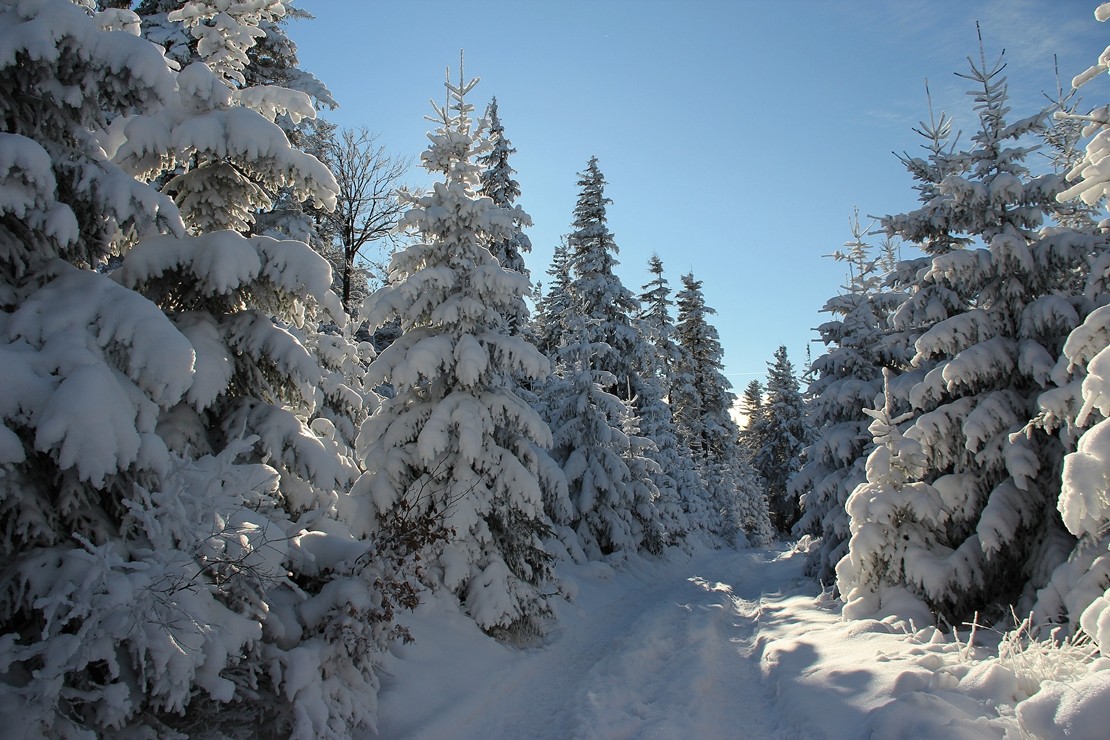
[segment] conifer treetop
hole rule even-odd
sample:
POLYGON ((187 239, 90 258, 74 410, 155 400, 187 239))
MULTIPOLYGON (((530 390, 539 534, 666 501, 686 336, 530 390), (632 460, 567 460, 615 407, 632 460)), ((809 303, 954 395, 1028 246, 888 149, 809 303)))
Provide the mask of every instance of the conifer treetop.
POLYGON ((473 160, 489 151, 490 145, 484 135, 488 125, 486 119, 479 119, 476 124, 470 117, 476 107, 465 99, 480 81, 479 76, 466 81, 464 74, 464 54, 460 50, 459 80, 457 84, 452 83, 449 67, 445 76, 446 101, 442 106, 431 100, 435 115, 425 117, 430 121, 439 125, 436 131, 428 134, 430 145, 421 155, 422 166, 430 172, 444 173, 448 183, 455 182, 465 185, 471 193, 476 192, 480 186, 481 167, 473 160))

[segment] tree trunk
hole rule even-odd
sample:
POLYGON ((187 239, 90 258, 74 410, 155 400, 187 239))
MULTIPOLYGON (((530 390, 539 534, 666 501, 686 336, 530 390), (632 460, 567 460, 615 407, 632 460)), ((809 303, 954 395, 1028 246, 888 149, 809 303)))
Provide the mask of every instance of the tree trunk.
POLYGON ((351 313, 350 306, 350 294, 353 266, 353 259, 349 256, 345 256, 342 277, 342 301, 344 309, 349 315, 351 313))

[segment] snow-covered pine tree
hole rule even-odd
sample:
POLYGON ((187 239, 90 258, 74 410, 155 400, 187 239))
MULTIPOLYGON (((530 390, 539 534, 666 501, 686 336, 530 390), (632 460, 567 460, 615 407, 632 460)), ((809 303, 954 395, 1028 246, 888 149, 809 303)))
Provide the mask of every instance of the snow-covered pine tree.
MULTIPOLYGON (((1076 180, 1077 168, 1085 160, 1085 151, 1082 144, 1089 121, 1086 116, 1077 113, 1082 103, 1075 83, 1082 84, 1081 77, 1075 79, 1066 91, 1061 81, 1057 56, 1053 54, 1057 90, 1055 97, 1044 96, 1051 102, 1053 114, 1041 135, 1044 145, 1043 156, 1050 161, 1054 172, 1076 180)), ((1101 212, 1101 201, 1097 200, 1095 204, 1085 203, 1081 198, 1070 196, 1058 200, 1056 220, 1060 225, 1081 229, 1090 229, 1098 219, 1101 212)))
POLYGON ((943 110, 936 114, 927 81, 926 94, 929 122, 922 121, 912 130, 924 139, 922 146, 927 152, 925 159, 904 153, 898 158, 914 180, 921 207, 909 213, 883 217, 880 221, 889 244, 896 237, 915 246, 925 255, 896 262, 891 266, 886 282, 890 292, 902 296, 901 303, 890 318, 892 333, 889 345, 905 361, 900 376, 890 379, 890 391, 897 410, 910 408, 909 389, 922 380, 931 366, 919 364, 911 367, 908 362, 914 355, 913 345, 917 338, 937 322, 966 308, 960 296, 943 285, 922 282, 919 278, 930 267, 932 258, 963 247, 967 240, 953 231, 955 227, 949 213, 948 202, 941 194, 941 184, 949 175, 958 176, 967 171, 967 159, 955 150, 960 134, 952 134, 952 119, 943 110))
POLYGON ((933 535, 937 562, 945 562, 946 574, 934 571, 922 594, 939 619, 954 621, 999 604, 1009 604, 1043 584, 1070 547, 1055 510, 1063 448, 1059 441, 1027 424, 1037 413, 1036 399, 1047 386, 1067 335, 1091 308, 1080 296, 1076 278, 1086 269, 1088 256, 1102 248, 1103 237, 1059 227, 1040 227, 1046 215, 1051 218, 1062 181, 1056 176, 1031 177, 1023 162, 1029 150, 1021 144, 1021 137, 1041 130, 1044 113, 1010 124, 1001 59, 989 65, 981 48, 965 77, 974 83, 979 127, 969 150, 945 157, 951 164, 926 206, 908 215, 884 219, 886 231, 915 242, 928 252, 928 261, 909 284, 912 293, 895 316, 895 327, 922 331, 915 344, 913 383, 900 385, 916 416, 906 434, 920 443, 926 456, 921 478, 941 491, 948 516, 933 535))
POLYGON ((392 608, 376 566, 352 568, 372 550, 335 519, 342 463, 328 446, 311 438, 283 448, 289 429, 305 429, 290 412, 241 397, 258 382, 277 395, 303 393, 314 378, 311 358, 288 334, 257 318, 252 288, 267 287, 257 300, 276 315, 294 319, 320 298, 328 272, 306 246, 228 234, 183 239, 184 227, 171 201, 125 173, 103 155, 109 122, 155 116, 177 104, 179 80, 156 47, 134 36, 138 18, 118 8, 97 19, 66 0, 36 0, 0 8, 0 32, 11 46, 0 71, 0 104, 8 129, 0 138, 2 276, 0 280, 0 366, 11 393, 2 404, 1 517, 7 572, 0 594, 0 658, 6 667, 0 690, 0 711, 7 731, 20 736, 74 736, 132 732, 144 735, 236 731, 247 725, 264 733, 311 737, 373 723, 374 653, 391 626, 382 611, 392 608), (272 463, 313 485, 324 501, 309 506, 275 468, 261 463, 253 449, 256 429, 272 463), (203 305, 157 306, 127 286, 146 277, 170 301, 207 291, 203 305), (206 428, 188 422, 213 402, 239 413, 239 423, 206 428), (123 253, 124 268, 110 277, 92 269, 123 253), (213 329, 221 322, 235 342, 232 350, 213 329), (234 302, 236 314, 217 311, 234 302))
POLYGON ((543 543, 553 528, 544 508, 567 509, 565 483, 544 449, 551 444, 551 430, 521 396, 517 378, 541 379, 549 373, 548 362, 531 343, 505 332, 503 316, 518 314, 529 287, 526 276, 501 267, 485 245, 510 234, 516 224, 529 222, 520 208, 506 209, 479 195, 480 170, 474 159, 489 149, 482 120, 475 127, 466 97, 478 80, 464 80, 460 64, 460 83, 447 82, 448 104, 436 108, 437 129, 421 158, 425 169, 444 175, 428 194, 414 197, 401 225, 416 232, 423 240, 394 254, 389 284, 367 298, 362 315, 372 328, 399 318, 402 334, 372 362, 368 376, 375 382, 390 382, 394 393, 363 426, 358 448, 367 471, 355 487, 373 500, 364 525, 372 531, 384 517, 439 520, 450 536, 431 551, 425 578, 452 591, 483 630, 500 635, 540 631, 551 610, 542 586, 550 577, 551 556, 543 543))
MULTIPOLYGON (((240 226, 252 219, 259 204, 239 200, 259 183, 293 203, 311 196, 316 207, 329 207, 335 198, 336 182, 318 160, 293 147, 278 121, 290 125, 316 114, 308 94, 272 86, 238 87, 249 75, 236 48, 243 38, 260 38, 259 25, 282 15, 275 3, 225 8, 187 3, 167 17, 194 29, 200 58, 177 75, 180 100, 151 116, 122 121, 115 131, 125 138, 115 156, 145 178, 159 181, 166 169, 176 170, 166 189, 179 177, 191 177, 200 202, 187 220, 197 237, 185 241, 145 240, 126 254, 116 278, 157 302, 195 346, 198 376, 185 399, 161 418, 158 429, 175 453, 231 454, 236 464, 267 462, 278 473, 270 502, 247 501, 239 506, 268 511, 273 522, 262 536, 266 546, 274 536, 291 543, 275 550, 273 565, 290 574, 286 584, 247 584, 262 592, 251 616, 262 614, 263 638, 255 659, 267 661, 270 683, 257 687, 260 697, 285 696, 284 710, 261 712, 269 731, 314 738, 330 729, 373 725, 377 679, 374 672, 378 653, 394 637, 393 608, 414 605, 414 592, 403 570, 408 552, 382 537, 369 541, 359 519, 366 506, 347 494, 359 472, 353 453, 354 431, 376 399, 361 378, 368 356, 340 333, 323 335, 316 329, 322 322, 343 330, 345 315, 331 290, 329 265, 303 243, 258 236, 245 239, 223 227, 222 212, 239 212, 240 226), (237 40, 224 39, 223 34, 234 28, 237 40)), ((258 679, 247 673, 241 680, 254 686, 258 679)))
POLYGON ((552 262, 547 271, 552 278, 547 290, 536 303, 537 308, 533 321, 532 334, 535 338, 537 346, 554 363, 557 357, 557 350, 563 342, 568 315, 571 309, 569 288, 571 280, 570 262, 567 246, 565 240, 554 248, 552 262))
MULTIPOLYGON (((124 32, 105 33, 87 13, 66 0, 43 0, 0 8, 0 32, 10 46, 0 66, 0 106, 6 127, 0 138, 0 354, 5 391, 0 412, 4 442, 0 466, 0 528, 6 568, 0 592, 0 658, 6 667, 0 690, 0 717, 13 737, 93 734, 129 725, 139 713, 187 703, 205 658, 203 651, 183 652, 174 642, 195 647, 209 624, 223 621, 222 645, 236 652, 257 635, 257 626, 220 604, 210 589, 198 588, 174 598, 174 584, 190 584, 200 571, 186 543, 147 538, 135 524, 152 512, 151 492, 161 490, 174 461, 155 431, 159 412, 177 403, 192 383, 193 349, 154 305, 93 270, 139 235, 183 232, 172 202, 131 179, 104 157, 94 138, 110 118, 155 109, 174 96, 174 80, 156 48, 124 32)), ((212 654, 213 679, 229 664, 212 654)))
MULTIPOLYGON (((544 306, 545 320, 557 317, 562 310, 561 337, 556 340, 557 376, 544 392, 555 439, 555 457, 564 466, 575 511, 575 530, 588 557, 597 557, 620 550, 657 549, 661 528, 654 502, 659 495, 652 478, 638 477, 658 468, 658 463, 638 459, 653 446, 630 432, 637 427, 635 399, 642 391, 650 404, 660 398, 660 388, 644 382, 639 373, 649 351, 632 321, 640 305, 615 273, 617 245, 607 226, 605 180, 593 156, 577 181, 581 189, 575 210, 574 230, 567 238, 566 272, 568 280, 564 307, 553 301, 544 306)), ((648 423, 656 423, 654 408, 648 423)))
POLYGON ((639 339, 631 320, 639 311, 638 301, 614 272, 617 261, 618 246, 608 227, 606 206, 612 202, 604 195, 605 179, 598 165, 597 157, 591 157, 585 170, 579 173, 580 192, 574 212, 573 232, 567 236, 569 266, 572 278, 568 290, 577 328, 585 332, 586 341, 594 346, 596 353, 590 360, 595 369, 612 374, 614 383, 604 389, 627 402, 635 395, 632 363, 639 339))
MULTIPOLYGON (((306 15, 289 7, 288 1, 237 4, 148 0, 140 5, 147 37, 160 42, 186 66, 183 72, 192 85, 207 88, 201 96, 185 87, 181 102, 150 117, 118 122, 117 127, 129 139, 116 151, 116 157, 140 177, 161 182, 171 189, 174 179, 195 177, 203 205, 185 213, 194 233, 217 231, 227 226, 310 241, 319 236, 313 219, 301 207, 311 192, 315 209, 333 207, 337 184, 317 159, 294 146, 289 137, 305 140, 300 128, 315 119, 315 107, 336 105, 326 87, 311 75, 297 68, 296 48, 283 29, 289 15, 306 15), (221 214, 242 208, 242 192, 260 186, 263 199, 255 206, 280 206, 261 215, 245 207, 231 224, 221 214)), ((270 311, 272 316, 282 316, 281 329, 290 331, 328 367, 322 384, 306 380, 306 386, 321 386, 324 398, 300 405, 304 421, 322 414, 322 433, 349 453, 356 427, 365 416, 364 403, 374 400, 357 377, 367 355, 342 335, 346 317, 329 306, 330 315, 316 315, 315 305, 287 320, 282 314, 290 304, 286 298, 276 299, 267 285, 227 285, 232 299, 226 306, 204 305, 218 315, 225 309, 234 313, 239 291, 262 296, 256 303, 260 309, 273 300, 283 308, 270 311), (330 337, 318 333, 320 320, 330 327, 330 337)), ((185 315, 197 300, 174 297, 174 311, 185 315)), ((313 285, 314 304, 329 297, 313 285)), ((262 383, 256 395, 266 399, 268 391, 262 383)), ((224 336, 224 343, 231 348, 235 340, 224 336)))
POLYGON ((139 16, 141 24, 141 36, 163 48, 167 59, 183 68, 194 62, 201 61, 196 47, 198 42, 181 22, 171 22, 168 18, 169 13, 180 10, 184 0, 140 0, 133 11, 139 16))
POLYGON ((160 188, 174 198, 189 229, 195 234, 224 229, 252 232, 258 212, 272 209, 276 193, 297 203, 310 200, 315 207, 334 207, 335 180, 317 159, 292 146, 279 121, 291 127, 317 114, 310 94, 270 84, 247 86, 245 71, 250 61, 249 51, 265 33, 259 25, 279 22, 291 0, 258 0, 248 3, 229 3, 212 0, 187 0, 171 11, 169 3, 154 1, 150 4, 151 18, 161 19, 149 33, 151 38, 160 38, 158 29, 166 30, 162 41, 185 58, 176 23, 184 27, 196 44, 188 46, 188 63, 178 75, 179 100, 153 115, 115 121, 110 142, 113 157, 137 177, 148 181, 160 176, 169 176, 160 188))
POLYGON ((761 446, 751 458, 752 465, 765 483, 771 523, 779 533, 788 534, 801 516, 797 492, 791 492, 788 485, 790 478, 801 468, 803 451, 810 440, 810 431, 805 406, 796 376, 785 346, 780 346, 775 353, 773 362, 768 363, 766 395, 757 420, 752 427, 752 436, 760 441, 761 446))
MULTIPOLYGON (((195 182, 203 205, 187 221, 197 240, 149 240, 128 253, 116 279, 158 303, 196 346, 204 384, 195 383, 190 397, 164 426, 174 448, 217 452, 227 439, 256 435, 257 452, 283 472, 282 489, 292 512, 314 507, 322 491, 346 490, 357 471, 328 469, 336 461, 311 463, 296 458, 318 456, 313 447, 322 443, 304 427, 321 404, 321 368, 302 340, 315 334, 317 322, 330 319, 342 326, 345 318, 330 287, 330 270, 324 260, 300 243, 263 237, 242 238, 205 214, 234 211, 242 205, 244 177, 200 176, 195 182), (322 486, 313 480, 322 473, 322 486)), ((284 16, 283 2, 260 2, 231 9, 190 0, 168 15, 169 22, 180 22, 194 30, 202 60, 186 67, 177 75, 181 99, 150 115, 118 120, 112 127, 125 138, 115 150, 115 158, 139 177, 155 180, 172 169, 176 179, 207 168, 206 159, 218 170, 226 168, 200 152, 214 148, 235 160, 233 170, 254 175, 265 172, 275 184, 295 173, 301 195, 324 207, 334 203, 336 182, 320 161, 295 149, 273 119, 283 112, 298 117, 315 115, 314 107, 305 94, 273 87, 237 89, 248 64, 246 39, 260 38, 259 23, 284 16), (268 107, 269 117, 256 110, 268 107)), ((325 393, 360 420, 363 392, 329 383, 325 393)), ((350 354, 352 347, 332 347, 330 353, 350 354)), ((239 211, 245 222, 254 217, 249 207, 239 211)))
MULTIPOLYGON (((247 3, 201 2, 194 0, 140 0, 135 10, 140 19, 142 36, 164 48, 167 56, 183 68, 197 61, 208 61, 229 85, 239 88, 262 88, 270 86, 297 91, 309 97, 317 108, 335 109, 338 105, 328 88, 315 76, 299 67, 297 48, 287 32, 286 24, 292 20, 312 19, 311 13, 292 6, 292 0, 256 0, 247 3)), ((275 119, 297 145, 301 145, 301 126, 312 123, 312 118, 296 120, 280 113, 275 119)), ((124 6, 133 4, 119 0, 124 6)))
POLYGON ((532 319, 532 333, 539 348, 554 363, 557 356, 558 347, 563 344, 566 332, 567 317, 571 312, 571 258, 567 251, 566 240, 561 240, 552 255, 552 263, 547 268, 547 274, 551 276, 551 282, 547 286, 547 290, 536 300, 536 312, 532 319))
MULTIPOLYGON (((287 25, 289 21, 298 20, 310 21, 314 17, 302 8, 294 7, 291 2, 286 4, 284 14, 279 17, 259 18, 258 27, 265 35, 255 38, 255 44, 246 50, 249 62, 244 72, 244 87, 273 86, 298 91, 309 96, 318 109, 334 109, 338 107, 338 103, 326 85, 310 72, 301 68, 296 44, 289 35, 287 25)), ((297 123, 280 116, 278 120, 296 145, 303 144, 298 138, 297 123)))
POLYGON ((639 314, 645 336, 654 347, 660 363, 658 371, 665 380, 669 378, 681 352, 674 339, 674 321, 670 312, 675 302, 671 299, 671 291, 668 280, 664 275, 664 266, 658 255, 653 253, 649 261, 649 271, 653 278, 643 286, 639 299, 641 308, 639 314))
MULTIPOLYGON (((685 447, 679 445, 666 395, 667 380, 662 357, 651 337, 658 333, 656 327, 638 318, 639 304, 637 300, 637 313, 629 317, 634 331, 634 340, 628 360, 630 370, 628 378, 631 396, 628 403, 642 442, 633 436, 633 451, 637 450, 652 464, 645 466, 653 486, 652 500, 669 544, 680 542, 690 530, 687 512, 695 502, 684 499, 705 494, 701 486, 680 490, 675 473, 689 486, 692 473, 696 479, 692 458, 688 455, 675 455, 685 447)), ((629 465, 635 480, 639 465, 632 460, 629 465)), ((669 316, 662 332, 670 334, 669 316)), ((670 300, 665 296, 660 296, 666 305, 670 300)), ((652 527, 648 531, 653 532, 658 528, 652 527)), ((673 349, 673 341, 667 340, 673 349)))
MULTIPOLYGON (((252 35, 253 44, 244 49, 248 62, 242 71, 244 83, 232 82, 233 86, 263 90, 270 87, 297 91, 306 95, 317 109, 334 109, 338 105, 328 88, 312 74, 300 68, 296 45, 289 36, 286 26, 290 20, 311 19, 310 14, 287 3, 281 17, 260 17, 254 22, 263 35, 252 35)), ((279 187, 270 191, 271 207, 255 214, 251 232, 304 241, 327 257, 328 220, 320 217, 328 211, 303 202, 292 187, 279 187)), ((199 49, 199 39, 191 33, 184 19, 170 20, 170 14, 183 9, 185 0, 142 0, 135 9, 141 19, 143 36, 166 49, 167 56, 183 67, 203 59, 199 49)), ((319 142, 327 138, 334 126, 319 118, 280 113, 273 118, 295 146, 323 160, 319 142)), ((232 17, 243 10, 238 8, 232 11, 232 17)), ((170 177, 163 176, 161 184, 170 177)))
POLYGON ((651 384, 652 388, 644 388, 636 394, 641 434, 654 441, 656 450, 648 452, 661 469, 654 478, 660 497, 656 502, 665 531, 673 534, 672 539, 693 538, 707 542, 705 527, 710 520, 708 513, 708 493, 698 475, 695 463, 688 447, 679 441, 669 400, 672 370, 679 361, 681 350, 674 340, 674 325, 670 310, 673 303, 661 259, 653 253, 648 266, 653 279, 644 285, 640 300, 642 308, 636 324, 648 345, 648 351, 642 352, 638 372, 644 385, 651 384))
MULTIPOLYGON (((339 105, 325 84, 309 72, 301 68, 296 45, 290 37, 287 26, 290 21, 310 20, 314 17, 306 11, 288 4, 284 16, 277 19, 260 19, 258 26, 264 33, 247 52, 249 63, 244 71, 245 87, 262 89, 272 87, 296 91, 308 96, 317 110, 334 110, 339 105)), ((293 187, 284 186, 272 193, 270 209, 257 213, 253 233, 304 241, 327 258, 323 245, 328 227, 323 216, 336 212, 303 200, 293 187)), ((283 112, 274 118, 295 147, 325 162, 324 156, 315 145, 335 127, 320 117, 290 116, 283 112)), ((333 267, 333 278, 343 274, 333 267)), ((335 290, 338 295, 343 296, 342 290, 335 290)))
POLYGON ((745 426, 739 430, 740 451, 749 461, 763 445, 756 434, 762 428, 758 423, 763 411, 764 391, 762 381, 753 378, 746 387, 740 399, 740 405, 739 409, 745 420, 745 426))
MULTIPOLYGON (((477 160, 484 168, 481 175, 481 194, 491 199, 496 206, 512 209, 521 194, 519 183, 512 177, 515 171, 509 163, 509 157, 516 152, 504 132, 504 128, 499 117, 496 96, 487 107, 486 117, 489 122, 489 135, 492 145, 489 151, 477 160)), ((524 223, 516 223, 511 234, 490 245, 491 251, 504 268, 524 274, 528 278, 529 273, 524 260, 524 253, 531 252, 531 242, 523 230, 524 223)), ((515 334, 528 319, 526 314, 512 319, 511 325, 515 334)))
POLYGON ((822 309, 833 317, 817 329, 827 349, 812 365, 815 377, 810 386, 809 419, 816 437, 806 452, 804 464, 787 485, 792 494, 799 497, 803 515, 794 529, 796 535, 808 534, 821 538, 820 545, 812 550, 807 569, 824 583, 834 582, 836 563, 846 554, 850 533, 846 502, 853 490, 866 480, 865 465, 870 436, 867 432, 870 420, 865 410, 874 406, 882 385, 882 367, 903 368, 906 358, 895 356, 901 349, 901 342, 889 342, 888 319, 903 297, 883 288, 884 256, 864 241, 867 229, 860 223, 857 211, 850 223, 852 239, 830 256, 848 264, 849 272, 841 293, 827 301, 822 309))
POLYGON ((772 536, 766 498, 757 474, 739 455, 737 426, 729 414, 734 397, 729 390, 731 385, 721 372, 723 355, 718 333, 706 317, 716 311, 705 304, 700 281, 688 274, 682 277, 683 289, 675 295, 678 310, 675 332, 677 344, 683 351, 674 372, 671 398, 676 428, 680 438, 690 450, 708 491, 713 520, 707 524, 709 531, 724 542, 733 541, 739 533, 757 545, 769 542, 772 536))
MULTIPOLYGON (((1036 422, 1049 430, 1057 428, 1066 449, 1073 450, 1064 458, 1061 491, 1057 506, 1065 526, 1078 539, 1067 561, 1054 572, 1050 581, 1038 594, 1036 616, 1040 622, 1067 623, 1073 631, 1088 634, 1104 656, 1110 655, 1110 560, 1106 554, 1110 544, 1110 457, 1107 436, 1110 431, 1110 306, 1110 250, 1104 248, 1090 253, 1082 295, 1089 306, 1097 306, 1068 337, 1052 378, 1056 386, 1040 396, 1041 413, 1036 422)), ((1109 141, 1107 107, 1103 106, 1084 117, 1065 110, 1063 115, 1082 125, 1082 135, 1090 138, 1082 157, 1072 163, 1068 175, 1072 185, 1056 197, 1072 208, 1071 215, 1104 211, 1107 179, 1100 165, 1105 164, 1109 141)), ((1075 88, 1106 71, 1109 46, 1097 64, 1073 80, 1075 88)), ((1102 6, 1094 13, 1099 21, 1110 19, 1110 7, 1102 6)))
POLYGON ((593 357, 608 350, 608 346, 592 342, 584 320, 572 320, 558 352, 556 372, 541 394, 554 439, 552 453, 565 473, 571 505, 556 521, 572 528, 573 532, 561 532, 561 538, 573 557, 581 553, 587 558, 596 559, 619 551, 633 553, 658 540, 659 520, 652 501, 657 494, 649 478, 634 479, 631 460, 637 474, 645 474, 648 466, 640 457, 641 442, 628 434, 635 430, 628 405, 604 388, 614 386, 615 377, 612 373, 594 368, 593 357))
POLYGON ((1089 314, 1085 322, 1071 333, 1064 348, 1064 357, 1056 370, 1074 374, 1073 386, 1079 385, 1081 405, 1071 418, 1061 418, 1072 412, 1068 405, 1055 405, 1067 396, 1050 391, 1042 396, 1042 404, 1051 410, 1047 424, 1061 424, 1067 437, 1073 437, 1076 430, 1085 428, 1074 451, 1064 457, 1061 494, 1057 505, 1066 528, 1079 540, 1066 562, 1057 568, 1048 584, 1040 590, 1035 612, 1039 622, 1069 623, 1073 631, 1081 630, 1091 637, 1104 656, 1110 654, 1110 561, 1106 554, 1110 544, 1110 458, 1107 436, 1110 432, 1110 305, 1105 304, 1089 314))

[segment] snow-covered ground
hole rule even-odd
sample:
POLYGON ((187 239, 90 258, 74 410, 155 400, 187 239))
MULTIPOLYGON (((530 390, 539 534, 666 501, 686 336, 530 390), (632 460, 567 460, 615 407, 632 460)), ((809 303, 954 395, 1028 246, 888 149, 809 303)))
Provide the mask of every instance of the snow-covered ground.
POLYGON ((558 628, 535 646, 511 649, 486 637, 447 600, 424 603, 410 621, 417 642, 397 649, 387 662, 380 707, 380 738, 584 738, 963 738, 1022 737, 1018 713, 1028 736, 1104 738, 1110 720, 1110 673, 1097 664, 1068 662, 1068 652, 1058 651, 1048 661, 1059 666, 1034 665, 1035 650, 1004 661, 983 658, 996 653, 1000 636, 980 633, 971 648, 964 633, 957 640, 929 628, 915 632, 901 621, 841 620, 839 604, 802 575, 803 556, 785 548, 766 550, 710 551, 658 561, 630 560, 614 566, 601 563, 565 567, 560 575, 575 598, 558 606, 558 628), (1069 683, 1040 683, 1060 668, 1074 672, 1069 683), (1034 699, 1017 704, 1040 688, 1034 699))

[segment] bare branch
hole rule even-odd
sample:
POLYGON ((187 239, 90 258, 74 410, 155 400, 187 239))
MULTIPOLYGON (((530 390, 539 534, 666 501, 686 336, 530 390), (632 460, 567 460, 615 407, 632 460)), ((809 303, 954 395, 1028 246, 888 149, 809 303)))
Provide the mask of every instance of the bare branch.
POLYGON ((364 128, 340 130, 327 141, 322 152, 324 161, 331 169, 340 187, 336 209, 325 217, 335 234, 342 252, 342 297, 345 308, 350 311, 352 280, 358 262, 364 261, 374 268, 380 268, 380 263, 366 258, 365 252, 368 245, 379 242, 395 246, 394 227, 407 207, 397 194, 403 187, 401 180, 408 170, 412 160, 389 155, 379 141, 379 135, 364 128))

